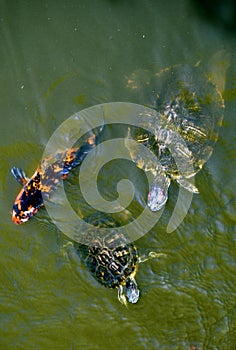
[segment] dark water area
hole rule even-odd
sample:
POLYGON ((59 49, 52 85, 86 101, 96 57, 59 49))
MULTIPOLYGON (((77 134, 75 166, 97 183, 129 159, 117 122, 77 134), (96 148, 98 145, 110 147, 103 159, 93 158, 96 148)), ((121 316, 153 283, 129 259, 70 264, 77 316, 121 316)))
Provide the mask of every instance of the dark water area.
MULTIPOLYGON (((166 2, 150 0, 126 1, 40 1, 2 1, 0 2, 1 124, 0 152, 1 156, 0 179, 0 242, 1 246, 0 273, 0 349, 130 349, 177 349, 236 350, 236 215, 235 192, 236 152, 235 148, 236 74, 236 39, 235 25, 227 25, 203 14, 201 2, 183 0, 166 2), (141 255, 153 251, 166 253, 165 258, 149 260, 140 265, 136 278, 140 289, 140 301, 126 308, 118 302, 116 290, 109 290, 98 284, 81 263, 71 264, 63 248, 65 237, 52 222, 45 209, 24 225, 16 226, 11 220, 12 205, 20 188, 11 175, 10 169, 14 166, 22 167, 30 177, 40 162, 49 138, 61 123, 75 113, 98 104, 118 101, 145 104, 150 104, 148 87, 135 91, 129 88, 138 72, 156 72, 175 64, 195 64, 199 61, 208 62, 222 49, 230 55, 230 64, 225 74, 225 85, 222 92, 225 102, 224 118, 212 156, 197 175, 195 181, 200 193, 193 196, 189 211, 179 226, 169 234, 166 229, 178 196, 179 186, 173 181, 169 191, 169 198, 160 219, 150 232, 135 242, 141 255)), ((113 190, 122 176, 113 167, 115 160, 103 168, 100 174, 100 190, 110 185, 113 190)), ((144 173, 126 160, 122 164, 141 191, 148 191, 144 173)), ((65 186, 72 204, 77 190, 77 170, 65 186)), ((140 203, 137 199, 132 208, 134 217, 140 213, 140 203)), ((78 210, 83 210, 83 200, 77 203, 78 210)), ((115 196, 105 193, 107 200, 113 200, 115 196)))

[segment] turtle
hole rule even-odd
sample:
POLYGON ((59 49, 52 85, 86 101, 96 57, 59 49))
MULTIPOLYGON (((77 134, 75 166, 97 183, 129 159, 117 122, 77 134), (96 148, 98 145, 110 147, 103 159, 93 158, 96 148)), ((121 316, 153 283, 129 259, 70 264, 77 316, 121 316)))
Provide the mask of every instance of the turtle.
POLYGON ((102 128, 99 131, 98 135, 92 132, 89 133, 89 137, 84 141, 80 147, 74 147, 66 151, 60 150, 50 159, 50 157, 44 160, 44 161, 35 171, 31 178, 28 178, 23 170, 17 167, 13 167, 11 171, 17 182, 23 186, 16 198, 13 205, 12 215, 12 219, 15 224, 22 224, 26 222, 38 212, 39 208, 43 206, 43 195, 49 196, 56 188, 60 180, 65 180, 72 169, 79 166, 88 153, 94 148, 98 141, 98 138, 102 128))
POLYGON ((166 255, 164 253, 150 252, 145 256, 139 256, 138 250, 134 242, 129 242, 125 236, 117 229, 120 225, 118 221, 107 214, 97 212, 83 219, 90 224, 82 244, 75 241, 69 241, 65 244, 66 248, 70 247, 70 256, 76 261, 78 256, 91 274, 99 283, 108 288, 114 289, 118 289, 118 299, 123 305, 127 306, 127 301, 132 304, 136 303, 139 299, 140 294, 137 283, 135 279, 139 264, 151 258, 159 258, 166 255))
POLYGON ((132 161, 136 163, 138 167, 151 174, 152 180, 149 190, 147 203, 151 211, 158 211, 164 206, 168 198, 168 188, 174 179, 180 186, 193 193, 199 193, 198 188, 193 184, 194 177, 201 169, 205 163, 210 157, 218 137, 220 127, 223 119, 224 103, 222 92, 224 88, 225 74, 229 64, 227 55, 220 60, 221 54, 211 60, 212 67, 209 71, 209 67, 199 62, 193 65, 176 65, 163 69, 159 73, 149 74, 147 70, 134 73, 127 81, 127 89, 137 92, 142 86, 152 100, 149 106, 153 111, 138 116, 139 123, 137 128, 129 128, 127 136, 126 145, 130 153, 132 161), (130 142, 130 138, 134 139, 152 152, 151 156, 144 152, 140 151, 140 147, 130 142))

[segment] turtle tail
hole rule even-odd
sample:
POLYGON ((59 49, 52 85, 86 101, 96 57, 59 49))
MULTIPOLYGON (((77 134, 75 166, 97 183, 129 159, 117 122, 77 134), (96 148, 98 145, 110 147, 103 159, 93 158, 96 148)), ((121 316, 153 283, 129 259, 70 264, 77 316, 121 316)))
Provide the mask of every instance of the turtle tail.
POLYGON ((26 175, 24 171, 20 168, 14 167, 11 170, 11 172, 17 182, 22 185, 25 185, 29 180, 26 175))

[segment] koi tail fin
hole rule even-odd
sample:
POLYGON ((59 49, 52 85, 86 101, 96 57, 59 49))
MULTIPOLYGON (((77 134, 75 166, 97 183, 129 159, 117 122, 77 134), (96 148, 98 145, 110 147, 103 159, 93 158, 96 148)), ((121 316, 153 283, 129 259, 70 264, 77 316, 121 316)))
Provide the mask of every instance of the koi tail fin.
POLYGON ((24 185, 29 181, 29 179, 26 175, 25 173, 21 168, 13 167, 11 170, 11 172, 15 179, 19 184, 24 185))

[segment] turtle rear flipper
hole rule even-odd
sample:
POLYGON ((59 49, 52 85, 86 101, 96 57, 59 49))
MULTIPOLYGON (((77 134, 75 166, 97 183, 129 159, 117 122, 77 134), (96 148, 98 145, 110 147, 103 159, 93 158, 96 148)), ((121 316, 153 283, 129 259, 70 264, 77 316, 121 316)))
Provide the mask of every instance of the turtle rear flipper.
POLYGON ((197 194, 199 194, 199 192, 198 188, 194 185, 192 181, 195 179, 178 178, 180 179, 177 179, 178 184, 183 187, 190 192, 197 194))
POLYGON ((25 173, 21 168, 13 167, 11 170, 11 172, 15 179, 19 184, 24 185, 29 181, 29 179, 26 175, 25 173))

